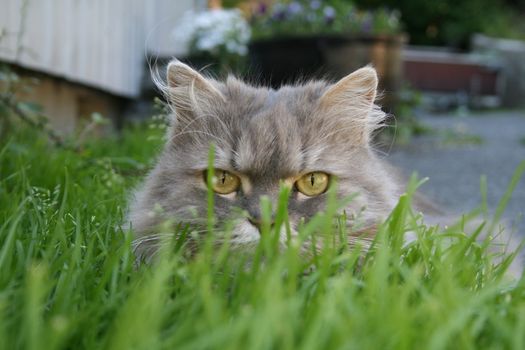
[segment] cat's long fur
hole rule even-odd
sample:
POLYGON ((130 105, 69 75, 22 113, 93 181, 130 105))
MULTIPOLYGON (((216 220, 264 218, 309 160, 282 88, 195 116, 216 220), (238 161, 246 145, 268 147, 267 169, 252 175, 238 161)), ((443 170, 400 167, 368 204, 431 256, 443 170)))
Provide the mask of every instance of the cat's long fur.
MULTIPOLYGON (((314 81, 294 86, 285 86, 276 90, 246 84, 232 77, 223 82, 205 77, 183 63, 175 61, 168 65, 167 84, 162 86, 173 111, 172 124, 169 129, 167 142, 154 168, 132 201, 129 218, 137 238, 135 242, 138 255, 147 258, 156 252, 162 234, 158 226, 165 221, 190 223, 204 232, 207 206, 207 189, 203 174, 207 168, 210 143, 215 144, 215 167, 236 173, 242 180, 242 190, 232 195, 215 195, 215 213, 220 223, 232 218, 240 210, 253 217, 260 215, 259 205, 261 196, 266 196, 275 202, 280 182, 313 171, 324 171, 338 179, 337 195, 341 198, 360 193, 345 209, 349 225, 353 225, 356 217, 360 217, 362 233, 370 230, 390 213, 402 191, 391 169, 375 154, 370 144, 370 134, 382 125, 386 115, 374 103, 378 81, 375 70, 370 67, 362 68, 333 84, 323 81, 314 81)), ((289 216, 293 234, 302 217, 307 220, 325 207, 326 194, 308 198, 295 190, 289 201, 289 216)), ((236 216, 232 244, 242 246, 254 246, 259 239, 258 228, 251 224, 246 216, 236 216)), ((358 241, 366 243, 367 237, 358 237, 357 233, 348 237, 349 244, 358 241)))
MULTIPOLYGON (((259 215, 259 203, 262 194, 275 201, 280 181, 311 171, 324 171, 338 178, 338 196, 344 197, 359 193, 346 210, 350 221, 359 214, 363 228, 371 227, 386 217, 396 203, 400 190, 387 169, 375 154, 369 144, 370 134, 384 122, 385 114, 374 103, 377 86, 377 75, 372 67, 364 67, 334 84, 323 81, 315 81, 295 86, 284 86, 278 90, 248 85, 232 77, 223 82, 206 78, 183 63, 176 61, 169 65, 165 92, 174 113, 167 143, 155 167, 135 196, 130 212, 130 220, 137 237, 137 246, 139 253, 151 254, 157 241, 152 235, 158 232, 159 224, 167 220, 203 225, 206 211, 206 188, 202 173, 206 170, 210 141, 216 145, 215 167, 235 172, 243 179, 244 191, 232 197, 216 195, 215 210, 219 222, 229 219, 239 207, 250 215, 259 215)), ((308 219, 324 207, 326 194, 309 198, 293 192, 289 205, 289 215, 293 230, 301 218, 308 219)), ((245 217, 237 221, 232 242, 240 244, 252 244, 259 239, 258 231, 245 217)))

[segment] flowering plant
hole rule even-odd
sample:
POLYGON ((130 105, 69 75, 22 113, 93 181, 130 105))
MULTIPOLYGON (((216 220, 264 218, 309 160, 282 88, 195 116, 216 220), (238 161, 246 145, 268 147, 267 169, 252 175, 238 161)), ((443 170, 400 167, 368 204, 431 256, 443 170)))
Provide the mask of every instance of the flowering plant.
POLYGON ((282 0, 274 2, 272 6, 268 6, 266 2, 261 2, 256 6, 251 18, 254 38, 266 38, 278 36, 302 36, 317 34, 322 34, 326 35, 335 34, 360 35, 386 35, 398 33, 401 29, 399 11, 390 11, 386 9, 381 9, 373 11, 366 11, 358 10, 352 3, 340 1, 301 0, 293 1, 282 0))
POLYGON ((190 56, 210 58, 218 62, 221 67, 231 67, 238 63, 248 52, 247 45, 251 36, 251 29, 239 10, 235 9, 227 10, 215 9, 196 13, 192 11, 188 11, 182 18, 174 29, 173 34, 176 45, 187 50, 190 56))

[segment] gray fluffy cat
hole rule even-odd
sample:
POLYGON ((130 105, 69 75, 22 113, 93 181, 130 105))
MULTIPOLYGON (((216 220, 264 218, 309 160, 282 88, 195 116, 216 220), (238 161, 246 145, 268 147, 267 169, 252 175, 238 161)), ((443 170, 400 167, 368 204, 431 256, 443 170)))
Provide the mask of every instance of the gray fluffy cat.
POLYGON ((373 233, 374 226, 388 215, 396 203, 400 192, 389 169, 378 159, 370 145, 370 134, 382 125, 385 115, 374 103, 378 81, 376 71, 370 67, 361 68, 333 85, 323 81, 315 81, 295 86, 285 86, 277 90, 248 85, 232 77, 223 82, 207 78, 181 62, 173 61, 168 65, 167 84, 164 89, 174 114, 166 145, 156 165, 135 197, 130 210, 130 221, 137 237, 135 244, 138 255, 146 258, 156 253, 161 235, 157 234, 159 225, 167 220, 205 226, 207 203, 206 173, 210 143, 215 143, 215 212, 218 222, 223 222, 241 210, 246 215, 236 219, 231 244, 248 246, 258 242, 260 235, 260 198, 263 194, 275 203, 280 183, 288 184, 292 189, 289 205, 289 216, 292 235, 302 217, 307 220, 325 207, 326 190, 331 179, 337 177, 339 198, 360 193, 345 209, 350 224, 358 214, 363 232, 373 233))
MULTIPOLYGON (((374 103, 378 81, 376 71, 370 67, 362 68, 332 84, 322 81, 315 81, 295 86, 285 86, 277 90, 248 85, 232 77, 223 82, 206 78, 183 63, 175 61, 168 65, 167 85, 162 87, 174 112, 165 147, 156 164, 132 202, 129 217, 136 236, 134 243, 137 257, 149 260, 157 251, 165 235, 159 227, 165 222, 194 224, 199 232, 205 232, 207 212, 207 188, 206 175, 210 142, 215 145, 215 175, 213 183, 215 214, 219 224, 234 218, 233 235, 230 242, 236 247, 245 248, 256 246, 260 238, 261 215, 259 206, 261 196, 266 196, 275 204, 281 183, 288 185, 292 190, 288 206, 291 234, 295 235, 299 221, 308 219, 325 208, 327 197, 326 191, 332 178, 337 179, 337 195, 340 199, 359 193, 344 210, 347 215, 348 226, 355 227, 355 219, 359 219, 359 230, 348 235, 349 245, 358 242, 365 248, 374 235, 376 225, 389 215, 403 189, 395 181, 394 171, 377 157, 370 144, 371 134, 382 125, 385 115, 374 103)), ((518 246, 518 241, 505 233, 496 240, 514 251, 518 246)), ((433 223, 450 223, 456 220, 451 216, 427 217, 433 223)), ((517 258, 511 268, 511 274, 518 276, 524 264, 517 258)), ((282 227, 281 241, 286 241, 286 232, 282 227)))

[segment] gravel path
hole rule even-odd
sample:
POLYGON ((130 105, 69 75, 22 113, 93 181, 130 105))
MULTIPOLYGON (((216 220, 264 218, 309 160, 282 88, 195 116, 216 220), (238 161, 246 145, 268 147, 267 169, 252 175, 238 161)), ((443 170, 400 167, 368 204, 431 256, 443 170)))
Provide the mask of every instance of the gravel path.
MULTIPOLYGON (((480 184, 480 175, 486 175, 488 187, 488 204, 490 209, 494 209, 505 191, 516 168, 520 162, 525 160, 525 112, 521 111, 497 112, 472 114, 466 117, 460 117, 449 115, 429 115, 422 118, 423 122, 438 130, 436 134, 417 138, 408 146, 400 146, 393 149, 387 158, 390 162, 403 170, 406 176, 417 170, 420 177, 429 177, 429 181, 420 190, 429 198, 448 211, 454 213, 463 213, 475 208, 481 203, 480 184)), ((504 218, 517 226, 518 232, 525 234, 525 175, 520 181, 508 205, 504 218)))

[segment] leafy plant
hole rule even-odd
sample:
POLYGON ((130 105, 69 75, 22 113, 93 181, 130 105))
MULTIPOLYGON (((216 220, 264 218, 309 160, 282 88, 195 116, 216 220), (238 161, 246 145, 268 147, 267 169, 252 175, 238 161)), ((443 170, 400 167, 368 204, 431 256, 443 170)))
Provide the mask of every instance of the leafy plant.
POLYGON ((18 98, 18 94, 30 90, 34 85, 39 83, 34 79, 20 77, 8 64, 0 64, 0 136, 6 137, 11 128, 14 119, 19 120, 35 129, 39 130, 45 133, 54 144, 60 146, 64 146, 64 140, 49 125, 47 116, 42 111, 41 106, 31 102, 23 101, 18 98))
POLYGON ((275 1, 271 7, 264 2, 256 6, 251 18, 254 39, 259 39, 282 36, 333 35, 364 36, 399 34, 401 28, 398 12, 383 8, 372 11, 365 11, 357 9, 351 2, 333 1, 301 0, 303 1, 275 1))
POLYGON ((485 23, 481 32, 489 36, 496 37, 500 37, 518 40, 525 40, 525 24, 523 20, 523 10, 519 12, 507 7, 503 7, 485 23))
POLYGON ((55 130, 49 121, 49 117, 38 103, 30 102, 26 99, 21 98, 22 94, 31 92, 39 83, 38 79, 19 75, 14 67, 7 64, 0 64, 0 137, 7 137, 13 129, 20 127, 20 124, 28 126, 41 133, 47 136, 48 140, 56 146, 73 150, 80 151, 86 141, 95 131, 103 126, 110 124, 109 120, 99 113, 93 113, 83 127, 79 128, 74 134, 67 136, 61 134, 55 130))
POLYGON ((522 13, 513 7, 509 6, 510 1, 492 0, 470 0, 456 1, 452 0, 432 1, 392 0, 352 0, 351 2, 370 9, 385 7, 394 7, 400 10, 401 19, 410 38, 411 44, 420 45, 445 45, 462 48, 468 47, 471 35, 477 32, 484 32, 491 35, 517 37, 523 38, 524 31, 522 17, 522 13))

